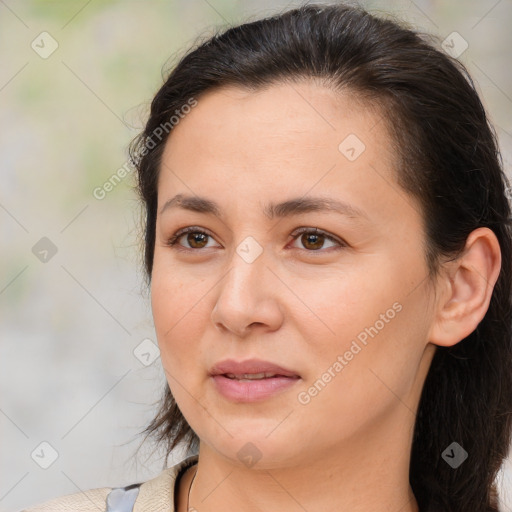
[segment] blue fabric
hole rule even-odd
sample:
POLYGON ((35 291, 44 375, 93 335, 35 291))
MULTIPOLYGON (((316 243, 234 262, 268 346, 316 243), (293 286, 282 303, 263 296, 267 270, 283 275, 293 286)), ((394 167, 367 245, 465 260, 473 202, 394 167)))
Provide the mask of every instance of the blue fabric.
POLYGON ((132 512, 135 501, 138 495, 141 483, 137 484, 134 484, 124 487, 112 489, 108 495, 106 500, 107 506, 106 512, 132 512))

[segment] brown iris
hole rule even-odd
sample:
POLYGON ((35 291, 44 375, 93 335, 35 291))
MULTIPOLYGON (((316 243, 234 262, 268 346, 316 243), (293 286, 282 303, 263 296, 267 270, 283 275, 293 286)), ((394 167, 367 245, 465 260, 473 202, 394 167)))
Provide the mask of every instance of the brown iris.
POLYGON ((205 246, 207 242, 207 239, 209 235, 203 233, 197 232, 192 232, 187 234, 187 240, 191 247, 194 248, 201 248, 205 246), (199 245, 198 246, 194 245, 194 244, 198 243, 199 245), (200 244, 204 242, 204 246, 200 244))
POLYGON ((324 235, 322 234, 307 233, 303 233, 301 237, 301 241, 304 245, 304 247, 314 249, 320 249, 324 242, 324 235), (312 245, 307 246, 310 242, 312 245))

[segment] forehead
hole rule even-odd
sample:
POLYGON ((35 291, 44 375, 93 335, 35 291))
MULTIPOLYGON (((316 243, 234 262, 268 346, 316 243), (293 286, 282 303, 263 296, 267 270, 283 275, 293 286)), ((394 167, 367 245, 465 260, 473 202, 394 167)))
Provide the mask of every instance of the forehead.
POLYGON ((304 80, 296 83, 277 83, 255 91, 233 86, 227 86, 208 91, 197 98, 197 105, 181 118, 178 124, 173 127, 165 147, 163 162, 184 165, 191 170, 209 160, 208 168, 238 165, 241 171, 253 171, 274 167, 283 162, 306 162, 310 159, 315 160, 319 153, 330 156, 333 161, 342 156, 353 162, 360 152, 380 151, 380 160, 389 159, 390 167, 394 166, 394 156, 389 150, 390 140, 381 111, 374 103, 364 102, 360 96, 351 91, 337 92, 311 80, 304 80))
POLYGON ((250 135, 257 130, 259 137, 274 137, 300 134, 317 144, 323 139, 322 134, 326 132, 336 132, 345 128, 350 122, 354 131, 362 131, 377 124, 382 116, 375 102, 364 101, 361 96, 350 90, 336 92, 326 86, 312 80, 303 80, 295 83, 275 83, 256 90, 251 90, 234 86, 226 86, 203 93, 198 99, 198 103, 189 114, 182 116, 178 125, 173 128, 167 144, 172 146, 175 139, 203 137, 207 132, 210 139, 217 137, 222 139, 224 133, 235 132, 238 139, 243 139, 244 133, 250 135), (243 127, 243 132, 237 131, 243 127))

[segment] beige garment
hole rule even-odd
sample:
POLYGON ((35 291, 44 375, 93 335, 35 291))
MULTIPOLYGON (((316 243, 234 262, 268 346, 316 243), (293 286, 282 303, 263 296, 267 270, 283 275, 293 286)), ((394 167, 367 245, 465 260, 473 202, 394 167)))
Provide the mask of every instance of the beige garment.
MULTIPOLYGON (((179 474, 197 462, 198 456, 192 455, 173 466, 165 470, 156 477, 141 484, 132 512, 175 512, 174 502, 175 488, 179 474)), ((26 509, 20 512, 103 512, 107 510, 106 500, 108 495, 113 488, 103 487, 60 497, 26 509)))

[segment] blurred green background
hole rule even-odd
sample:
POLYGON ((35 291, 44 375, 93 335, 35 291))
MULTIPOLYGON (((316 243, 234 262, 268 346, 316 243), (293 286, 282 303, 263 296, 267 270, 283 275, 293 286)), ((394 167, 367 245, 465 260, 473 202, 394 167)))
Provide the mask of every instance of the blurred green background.
MULTIPOLYGON (((140 442, 135 436, 151 418, 166 381, 158 358, 151 364, 140 353, 154 353, 155 338, 147 290, 144 286, 138 240, 140 214, 132 173, 100 200, 93 195, 127 160, 126 146, 143 125, 149 103, 162 82, 162 71, 170 67, 199 36, 206 36, 216 28, 271 14, 306 2, 227 0, 22 1, 0 0, 0 224, 1 256, 0 279, 0 434, 0 511, 13 511, 61 495, 96 487, 117 486, 148 479, 162 471, 161 453, 151 454, 150 446, 142 450, 138 459, 131 458, 140 442)), ((512 169, 512 69, 510 53, 512 46, 512 1, 506 0, 410 1, 361 1, 362 5, 374 12, 389 12, 443 39, 456 30, 469 45, 460 58, 472 73, 499 137, 508 175, 512 169)), ((501 489, 503 511, 512 509, 512 464, 504 467, 501 489)))

